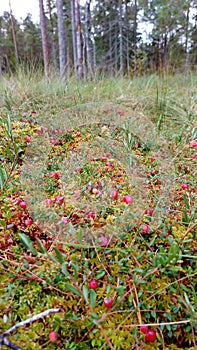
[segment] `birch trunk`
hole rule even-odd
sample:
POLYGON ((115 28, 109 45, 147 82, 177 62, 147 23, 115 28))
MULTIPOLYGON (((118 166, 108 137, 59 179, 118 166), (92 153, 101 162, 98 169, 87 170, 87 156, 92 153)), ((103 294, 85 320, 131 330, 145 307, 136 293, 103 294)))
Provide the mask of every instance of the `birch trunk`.
POLYGON ((42 46, 44 62, 44 69, 45 75, 47 78, 49 71, 49 51, 47 35, 46 22, 44 9, 43 0, 39 0, 40 18, 41 35, 42 41, 42 46))
POLYGON ((65 24, 63 12, 63 0, 57 0, 56 3, 57 8, 58 26, 58 35, 59 53, 59 61, 60 71, 61 77, 64 77, 66 72, 66 41, 65 28, 65 24))

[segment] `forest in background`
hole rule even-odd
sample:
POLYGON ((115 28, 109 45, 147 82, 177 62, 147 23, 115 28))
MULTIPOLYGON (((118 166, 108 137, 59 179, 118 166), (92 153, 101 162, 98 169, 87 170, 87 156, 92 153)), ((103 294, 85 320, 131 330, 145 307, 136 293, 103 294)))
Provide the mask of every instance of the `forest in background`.
POLYGON ((0 74, 7 72, 15 72, 19 66, 32 69, 42 69, 47 76, 51 71, 60 71, 61 76, 70 76, 74 73, 78 79, 95 77, 101 74, 139 75, 156 71, 168 73, 183 72, 196 68, 197 58, 197 8, 194 0, 174 0, 170 1, 158 0, 151 1, 147 0, 110 0, 96 1, 86 0, 83 4, 78 0, 39 0, 38 4, 40 11, 40 24, 33 23, 32 15, 28 14, 24 20, 18 22, 10 7, 10 12, 5 12, 0 18, 0 74), (143 33, 143 28, 147 29, 147 37, 143 33))

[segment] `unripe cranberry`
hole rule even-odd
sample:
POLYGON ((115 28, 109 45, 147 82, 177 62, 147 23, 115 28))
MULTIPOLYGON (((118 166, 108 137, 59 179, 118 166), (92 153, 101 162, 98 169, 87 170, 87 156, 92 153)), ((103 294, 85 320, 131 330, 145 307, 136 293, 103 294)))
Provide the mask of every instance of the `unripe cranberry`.
POLYGON ((67 217, 63 217, 62 220, 62 221, 64 224, 68 224, 69 223, 69 219, 67 217))
POLYGON ((79 166, 75 168, 75 171, 80 172, 82 172, 83 169, 79 166))
POLYGON ((52 205, 53 201, 51 198, 47 198, 46 201, 47 206, 48 206, 52 205))
POLYGON ((141 228, 142 229, 142 233, 145 234, 149 232, 150 230, 148 225, 147 224, 143 224, 141 228))
POLYGON ((56 342, 58 338, 58 333, 54 331, 52 331, 51 333, 50 331, 49 338, 51 342, 56 342))
POLYGON ((27 136, 26 135, 25 140, 28 144, 31 140, 31 137, 30 136, 27 136))

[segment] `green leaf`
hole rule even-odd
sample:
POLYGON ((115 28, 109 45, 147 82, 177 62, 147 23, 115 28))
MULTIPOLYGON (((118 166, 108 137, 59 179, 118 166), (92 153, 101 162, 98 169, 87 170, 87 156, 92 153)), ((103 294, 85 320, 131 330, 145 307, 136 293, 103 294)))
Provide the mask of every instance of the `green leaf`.
POLYGON ((41 253, 45 254, 46 252, 47 254, 47 251, 40 239, 37 238, 37 241, 39 245, 41 253))
POLYGON ((184 193, 183 198, 187 209, 190 209, 190 207, 188 199, 186 195, 184 193))
POLYGON ((58 265, 59 263, 59 262, 57 258, 52 254, 49 254, 49 256, 53 262, 57 263, 58 265))
POLYGON ((179 257, 180 248, 178 244, 177 243, 173 243, 170 247, 168 254, 168 263, 176 263, 179 257))
POLYGON ((9 115, 8 114, 6 122, 7 132, 10 137, 12 134, 12 130, 11 119, 9 115))
POLYGON ((96 296, 97 296, 95 291, 92 289, 90 291, 90 304, 93 310, 95 308, 96 304, 96 296))
POLYGON ((187 295, 185 291, 184 293, 184 297, 186 302, 190 309, 194 312, 194 309, 193 304, 192 306, 187 295))
POLYGON ((83 285, 82 292, 83 290, 83 295, 86 302, 88 302, 89 290, 87 286, 83 285))
POLYGON ((70 275, 66 267, 67 263, 65 262, 64 262, 61 267, 61 269, 62 273, 66 276, 69 276, 70 275))
POLYGON ((69 233, 70 232, 72 236, 74 236, 76 232, 74 227, 72 223, 70 221, 68 224, 69 233))
POLYGON ((6 154, 9 158, 9 159, 12 163, 14 161, 14 157, 12 152, 11 152, 9 148, 6 148, 6 154))
POLYGON ((60 264, 63 264, 64 262, 63 256, 57 247, 55 247, 53 248, 56 254, 57 259, 60 264))
POLYGON ((105 271, 104 270, 100 270, 102 271, 97 272, 96 277, 96 279, 100 279, 105 275, 105 271))
POLYGON ((7 171, 4 166, 5 165, 0 165, 0 189, 2 189, 5 181, 7 180, 7 171))
POLYGON ((23 233, 19 233, 19 236, 22 243, 27 249, 29 249, 32 254, 37 255, 37 252, 32 243, 29 237, 23 233))
POLYGON ((64 287, 78 296, 81 296, 81 294, 79 290, 73 286, 69 284, 65 284, 64 286, 66 286, 64 287))
POLYGON ((74 277, 77 282, 78 279, 79 265, 76 263, 72 262, 72 264, 71 264, 74 270, 74 277))
POLYGON ((187 224, 188 226, 189 220, 187 213, 185 209, 182 210, 183 215, 182 222, 183 224, 187 224))

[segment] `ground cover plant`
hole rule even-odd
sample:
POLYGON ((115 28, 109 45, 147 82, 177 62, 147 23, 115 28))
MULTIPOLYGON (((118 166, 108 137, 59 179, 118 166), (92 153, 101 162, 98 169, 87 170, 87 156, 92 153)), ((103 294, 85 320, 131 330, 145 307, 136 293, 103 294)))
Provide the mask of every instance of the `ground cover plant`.
POLYGON ((20 74, 1 80, 0 89, 3 99, 0 118, 0 189, 0 238, 1 264, 0 286, 1 334, 9 339, 21 349, 195 349, 197 345, 197 298, 196 294, 197 254, 197 196, 197 79, 196 75, 155 76, 130 79, 116 78, 88 82, 62 81, 54 78, 47 82, 39 73, 20 74), (26 320, 19 328, 8 331, 12 326, 26 320), (35 321, 30 317, 41 314, 35 321))

